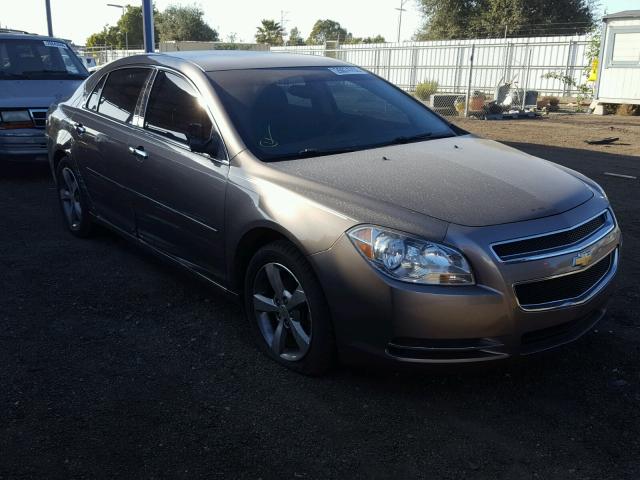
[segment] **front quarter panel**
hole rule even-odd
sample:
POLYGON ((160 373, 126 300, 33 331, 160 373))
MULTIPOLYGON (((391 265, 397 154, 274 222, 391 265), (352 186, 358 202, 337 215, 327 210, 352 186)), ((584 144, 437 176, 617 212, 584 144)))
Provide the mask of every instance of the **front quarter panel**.
POLYGON ((227 207, 227 251, 235 252, 236 246, 244 235, 254 229, 261 228, 269 228, 280 233, 296 244, 304 254, 310 255, 330 248, 344 231, 357 223, 355 219, 322 205, 266 179, 249 175, 242 169, 232 165, 229 176, 229 184, 226 203, 227 207))
POLYGON ((70 129, 72 125, 71 108, 64 102, 51 108, 48 114, 46 131, 49 163, 55 179, 55 162, 61 152, 67 155, 71 155, 74 138, 70 129))

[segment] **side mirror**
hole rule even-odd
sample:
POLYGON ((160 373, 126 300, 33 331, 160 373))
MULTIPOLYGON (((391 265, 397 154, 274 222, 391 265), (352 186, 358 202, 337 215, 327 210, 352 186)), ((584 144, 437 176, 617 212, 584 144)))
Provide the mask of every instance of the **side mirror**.
POLYGON ((214 158, 220 158, 220 151, 222 143, 220 136, 217 131, 213 130, 208 135, 204 134, 202 124, 189 124, 188 144, 191 150, 196 153, 202 153, 214 158))

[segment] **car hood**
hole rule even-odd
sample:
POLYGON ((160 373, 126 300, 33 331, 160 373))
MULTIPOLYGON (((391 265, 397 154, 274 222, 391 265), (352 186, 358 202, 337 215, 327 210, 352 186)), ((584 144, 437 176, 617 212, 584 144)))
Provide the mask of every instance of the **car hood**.
POLYGON ((493 141, 467 135, 456 137, 380 148, 336 155, 275 162, 269 165, 294 176, 324 184, 352 195, 368 197, 448 222, 468 226, 485 226, 529 220, 558 214, 576 207, 593 197, 593 192, 585 183, 554 164, 493 141))
POLYGON ((70 97, 82 82, 83 80, 78 79, 70 80, 57 79, 55 80, 0 80, 0 108, 47 108, 52 104, 62 101, 70 97))

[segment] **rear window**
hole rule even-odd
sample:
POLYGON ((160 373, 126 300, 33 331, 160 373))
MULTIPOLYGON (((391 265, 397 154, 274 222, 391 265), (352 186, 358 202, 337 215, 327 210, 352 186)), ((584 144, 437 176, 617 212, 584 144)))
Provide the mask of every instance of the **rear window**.
POLYGON ((82 79, 88 77, 88 72, 80 60, 67 44, 63 42, 50 40, 22 39, 0 39, 0 79, 82 79))
POLYGON ((98 112, 109 117, 122 122, 128 123, 132 122, 135 109, 139 95, 150 71, 149 69, 141 68, 124 68, 126 69, 115 70, 109 73, 107 80, 102 92, 98 107, 98 112))

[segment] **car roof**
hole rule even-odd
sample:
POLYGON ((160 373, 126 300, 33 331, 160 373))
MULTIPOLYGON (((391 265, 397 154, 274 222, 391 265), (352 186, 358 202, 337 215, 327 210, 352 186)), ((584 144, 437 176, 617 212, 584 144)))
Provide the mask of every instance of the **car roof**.
POLYGON ((48 40, 60 42, 69 43, 67 40, 61 38, 42 35, 33 34, 25 32, 24 33, 16 32, 7 33, 0 30, 0 39, 5 39, 28 40, 48 40))
POLYGON ((328 66, 343 66, 348 64, 338 60, 322 56, 310 55, 300 55, 285 53, 276 53, 265 51, 248 51, 209 50, 205 51, 185 51, 135 55, 115 62, 112 64, 144 63, 161 64, 170 59, 187 62, 195 65, 205 72, 229 70, 293 67, 328 66))

